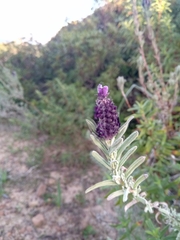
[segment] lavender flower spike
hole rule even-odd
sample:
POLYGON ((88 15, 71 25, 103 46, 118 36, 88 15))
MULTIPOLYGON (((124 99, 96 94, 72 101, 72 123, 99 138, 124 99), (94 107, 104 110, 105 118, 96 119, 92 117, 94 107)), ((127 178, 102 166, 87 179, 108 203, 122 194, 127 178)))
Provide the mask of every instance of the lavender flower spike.
POLYGON ((118 132, 120 125, 119 116, 118 118, 117 108, 114 104, 112 100, 109 98, 108 97, 109 93, 108 92, 108 86, 104 86, 104 88, 100 83, 97 88, 98 95, 97 98, 94 113, 94 118, 97 124, 96 131, 97 136, 105 140, 109 140, 113 138, 118 132))

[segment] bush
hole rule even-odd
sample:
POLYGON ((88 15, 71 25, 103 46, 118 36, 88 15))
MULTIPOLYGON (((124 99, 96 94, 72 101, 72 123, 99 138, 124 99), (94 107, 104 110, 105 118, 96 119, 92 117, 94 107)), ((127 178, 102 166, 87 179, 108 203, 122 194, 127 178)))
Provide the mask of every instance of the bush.
POLYGON ((39 90, 37 93, 39 100, 34 104, 38 110, 37 114, 38 116, 38 121, 39 129, 44 132, 56 138, 69 140, 73 136, 75 136, 82 133, 85 127, 85 123, 84 119, 89 115, 93 115, 93 107, 92 103, 93 95, 91 91, 73 84, 67 85, 63 83, 58 79, 54 79, 53 81, 50 81, 46 84, 47 90, 43 95, 39 90))

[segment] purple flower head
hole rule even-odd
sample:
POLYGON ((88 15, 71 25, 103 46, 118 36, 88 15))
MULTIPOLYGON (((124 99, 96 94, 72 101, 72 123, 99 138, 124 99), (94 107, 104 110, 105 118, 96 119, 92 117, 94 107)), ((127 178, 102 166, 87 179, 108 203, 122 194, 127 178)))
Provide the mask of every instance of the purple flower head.
POLYGON ((97 124, 96 131, 96 133, 98 137, 106 140, 108 139, 112 139, 118 132, 120 125, 119 119, 117 111, 117 107, 114 105, 113 101, 109 98, 108 97, 108 86, 104 86, 104 87, 100 84, 99 84, 97 89, 98 93, 98 98, 97 96, 96 104, 94 112, 94 118, 97 124))
POLYGON ((108 86, 104 86, 104 88, 100 83, 97 88, 98 96, 99 97, 107 97, 109 93, 108 92, 108 86))

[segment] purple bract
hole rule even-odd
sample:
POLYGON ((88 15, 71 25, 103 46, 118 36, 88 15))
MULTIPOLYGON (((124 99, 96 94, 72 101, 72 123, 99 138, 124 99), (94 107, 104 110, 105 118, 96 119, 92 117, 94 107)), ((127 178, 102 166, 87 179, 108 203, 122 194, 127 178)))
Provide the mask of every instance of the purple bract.
POLYGON ((104 86, 104 88, 100 83, 97 88, 98 96, 99 97, 104 97, 108 96, 108 86, 104 86))

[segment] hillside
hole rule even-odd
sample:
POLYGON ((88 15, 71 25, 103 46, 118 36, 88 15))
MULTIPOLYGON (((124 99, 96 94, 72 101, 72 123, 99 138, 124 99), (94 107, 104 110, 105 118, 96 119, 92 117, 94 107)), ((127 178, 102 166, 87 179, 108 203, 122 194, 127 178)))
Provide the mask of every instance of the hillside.
MULTIPOLYGON (((30 82, 37 87, 42 87, 47 81, 55 78, 59 78, 63 82, 67 84, 73 83, 77 83, 89 88, 94 88, 100 81, 105 84, 109 83, 113 89, 116 85, 116 78, 121 75, 130 80, 134 82, 137 76, 136 63, 136 58, 138 54, 138 46, 131 21, 132 13, 123 1, 106 4, 105 6, 98 9, 90 16, 79 22, 72 22, 67 26, 62 28, 52 40, 44 46, 40 44, 35 46, 27 43, 20 45, 13 46, 13 43, 9 44, 9 50, 14 53, 8 57, 9 63, 18 72, 25 89, 29 88, 30 82), (13 47, 17 49, 13 51, 13 47)), ((172 18, 177 27, 172 30, 176 33, 174 38, 170 37, 170 30, 166 29, 163 22, 160 27, 157 23, 156 29, 159 44, 163 41, 163 46, 159 45, 162 50, 162 56, 167 59, 165 63, 167 72, 172 71, 175 66, 180 59, 180 51, 178 46, 180 45, 179 34, 180 33, 178 20, 179 18, 179 1, 177 0, 172 2, 172 18), (178 47, 169 50, 169 42, 178 47)), ((26 94, 30 94, 32 86, 26 94)), ((147 38, 147 50, 148 46, 148 36, 147 38)))
MULTIPOLYGON (((179 212, 180 154, 179 148, 180 134, 180 0, 154 0, 150 1, 132 0, 116 0, 98 9, 90 16, 79 22, 73 22, 62 28, 46 45, 31 42, 12 42, 8 44, 0 45, 0 58, 2 67, 0 75, 0 84, 1 98, 5 99, 3 107, 7 117, 2 121, 2 135, 0 139, 2 147, 0 158, 0 187, 0 195, 3 199, 3 203, 11 213, 11 225, 7 216, 4 221, 4 234, 12 233, 12 237, 18 237, 20 232, 29 232, 28 238, 56 239, 60 237, 64 239, 105 239, 109 236, 113 239, 174 239, 180 228, 179 212), (103 216, 110 216, 112 208, 101 214, 106 207, 103 203, 102 194, 111 198, 117 197, 115 211, 118 215, 114 215, 109 220, 103 216), (138 202, 137 213, 133 205, 132 211, 120 214, 116 209, 122 210, 127 202, 126 209, 138 202), (11 114, 10 110, 17 109, 21 109, 20 119, 11 114), (90 190, 95 189, 94 195, 85 195, 84 190, 95 184, 90 190), (105 169, 93 165, 88 154, 93 149, 90 156, 105 169), (25 224, 16 226, 16 215, 19 219, 19 224, 27 222, 29 227, 25 224), (40 216, 42 226, 33 223, 40 216), (97 187, 107 185, 107 189, 98 191, 97 187), (83 226, 84 216, 89 217, 83 226), (17 208, 19 197, 22 201, 17 208), (168 206, 175 209, 169 211, 168 206), (127 120, 128 115, 132 121, 127 120), (14 199, 16 206, 12 205, 14 199)), ((3 221, 5 212, 2 206, 2 214, 3 221)))

